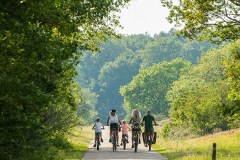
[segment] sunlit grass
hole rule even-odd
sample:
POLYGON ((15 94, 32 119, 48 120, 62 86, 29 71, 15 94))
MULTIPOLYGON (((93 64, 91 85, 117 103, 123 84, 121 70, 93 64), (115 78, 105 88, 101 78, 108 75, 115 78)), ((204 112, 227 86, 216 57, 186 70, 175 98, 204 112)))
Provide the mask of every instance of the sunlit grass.
POLYGON ((69 160, 80 160, 83 158, 84 154, 88 149, 89 144, 94 135, 92 129, 89 127, 85 127, 79 128, 81 127, 75 127, 77 128, 73 128, 70 133, 72 133, 66 136, 66 137, 69 142, 71 146, 71 149, 68 149, 59 151, 59 154, 62 159, 69 160))
POLYGON ((213 143, 217 143, 217 160, 240 160, 240 129, 236 129, 238 130, 227 131, 229 132, 223 132, 198 138, 185 140, 165 140, 159 136, 160 137, 157 139, 157 143, 154 148, 164 156, 170 160, 208 160, 212 159, 212 148, 213 143))

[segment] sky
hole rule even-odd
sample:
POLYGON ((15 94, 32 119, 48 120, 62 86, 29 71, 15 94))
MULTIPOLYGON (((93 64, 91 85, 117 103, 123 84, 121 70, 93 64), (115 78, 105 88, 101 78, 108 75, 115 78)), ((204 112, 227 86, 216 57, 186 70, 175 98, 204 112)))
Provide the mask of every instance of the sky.
POLYGON ((117 29, 118 34, 119 33, 126 34, 132 34, 147 33, 151 35, 157 34, 161 32, 161 31, 168 32, 172 27, 173 29, 173 24, 171 24, 165 19, 168 15, 168 9, 164 7, 162 7, 160 0, 131 0, 127 8, 123 8, 121 13, 120 14, 120 23, 123 27, 123 29, 117 29))

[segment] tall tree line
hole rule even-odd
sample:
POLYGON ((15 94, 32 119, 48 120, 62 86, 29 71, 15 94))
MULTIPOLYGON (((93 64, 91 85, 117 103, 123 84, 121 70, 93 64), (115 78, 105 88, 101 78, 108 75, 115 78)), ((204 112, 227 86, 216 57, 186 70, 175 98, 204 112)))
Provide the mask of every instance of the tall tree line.
MULTIPOLYGON (((141 70, 149 68, 162 62, 168 62, 178 58, 189 61, 194 64, 195 64, 202 53, 217 46, 205 41, 191 41, 186 38, 175 36, 175 30, 172 30, 167 33, 162 32, 152 37, 147 34, 129 35, 123 35, 121 39, 111 39, 105 43, 101 44, 99 52, 90 54, 88 53, 84 54, 78 67, 79 74, 77 80, 83 88, 86 88, 96 95, 97 101, 95 108, 99 115, 105 123, 109 111, 113 108, 116 108, 121 118, 125 118, 131 111, 126 109, 126 104, 123 103, 125 98, 120 93, 120 88, 130 83, 133 79, 133 77, 139 74, 141 70)), ((167 101, 162 113, 166 116, 168 115, 167 108, 167 101)), ((91 117, 93 120, 94 116, 91 117)))
POLYGON ((119 11, 120 7, 126 4, 129 0, 115 1, 109 0, 101 1, 83 0, 85 1, 65 0, 56 0, 52 1, 44 0, 39 1, 31 0, 9 0, 0 2, 0 59, 1 63, 0 68, 0 82, 1 86, 0 95, 1 113, 0 120, 0 159, 57 159, 55 152, 60 147, 58 143, 71 126, 76 125, 78 117, 76 116, 76 112, 81 101, 81 93, 78 86, 75 82, 76 70, 75 66, 78 64, 79 58, 83 51, 93 51, 97 49, 99 42, 110 36, 115 35, 114 28, 119 24, 118 20, 113 13, 119 11))

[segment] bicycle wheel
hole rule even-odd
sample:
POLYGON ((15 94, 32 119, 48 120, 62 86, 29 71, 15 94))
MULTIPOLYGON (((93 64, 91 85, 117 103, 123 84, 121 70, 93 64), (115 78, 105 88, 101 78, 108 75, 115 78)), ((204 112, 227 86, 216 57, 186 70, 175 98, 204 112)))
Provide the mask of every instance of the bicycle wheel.
POLYGON ((134 148, 135 154, 137 152, 138 144, 138 136, 135 136, 135 143, 134 148))
POLYGON ((99 137, 96 144, 97 144, 97 150, 99 150, 99 146, 100 144, 99 137))
POLYGON ((152 146, 151 136, 149 134, 148 141, 149 151, 151 151, 151 144, 152 146))
POLYGON ((116 143, 117 139, 116 141, 116 135, 114 133, 112 141, 113 146, 112 149, 113 147, 113 152, 116 151, 116 143))
POLYGON ((123 140, 122 144, 123 142, 123 148, 125 151, 126 147, 126 138, 124 136, 123 140))

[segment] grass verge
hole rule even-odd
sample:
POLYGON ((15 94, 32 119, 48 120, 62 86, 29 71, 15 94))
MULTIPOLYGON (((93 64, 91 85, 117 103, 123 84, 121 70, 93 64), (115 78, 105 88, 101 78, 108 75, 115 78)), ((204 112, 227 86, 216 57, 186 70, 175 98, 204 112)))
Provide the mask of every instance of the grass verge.
POLYGON ((59 152, 59 156, 62 158, 60 159, 71 160, 80 160, 83 158, 84 154, 88 149, 89 144, 92 139, 94 135, 92 130, 91 127, 75 127, 69 132, 71 133, 67 135, 66 138, 69 143, 70 147, 68 149, 60 150, 59 152))
POLYGON ((219 160, 239 160, 240 158, 240 129, 236 129, 230 131, 220 132, 215 134, 197 138, 184 140, 168 140, 164 139, 159 136, 156 144, 154 147, 157 151, 170 160, 208 160, 212 159, 212 148, 213 143, 217 143, 217 155, 216 159, 219 160))

